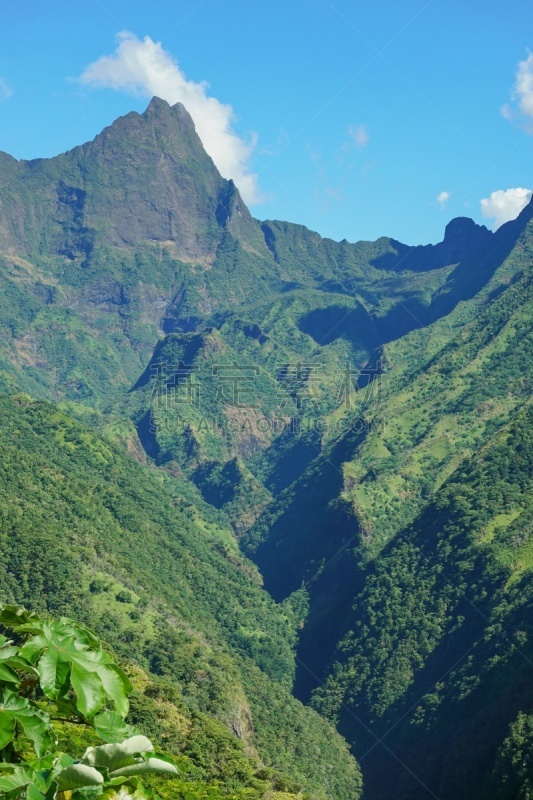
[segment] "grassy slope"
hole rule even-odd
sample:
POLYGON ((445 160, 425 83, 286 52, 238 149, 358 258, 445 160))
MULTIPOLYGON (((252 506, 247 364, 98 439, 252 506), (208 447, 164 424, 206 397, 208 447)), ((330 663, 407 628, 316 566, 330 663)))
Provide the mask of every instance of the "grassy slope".
MULTIPOLYGON (((414 767, 424 758, 428 766, 424 774, 438 796, 477 797, 483 771, 491 771, 508 725, 521 709, 529 710, 528 699, 521 705, 512 686, 526 685, 528 664, 516 655, 510 667, 496 658, 505 641, 490 641, 450 691, 460 697, 459 682, 475 684, 479 678, 485 688, 446 716, 446 701, 453 705, 449 694, 442 705, 438 687, 427 703, 437 709, 431 715, 419 698, 454 662, 485 631, 460 591, 453 602, 463 604, 457 616, 469 618, 470 632, 444 612, 455 590, 440 595, 435 576, 426 578, 417 560, 417 548, 402 532, 418 519, 431 520, 440 491, 496 434, 529 401, 532 386, 531 275, 533 225, 522 217, 520 237, 482 292, 469 303, 460 304, 449 317, 384 347, 388 368, 382 404, 367 414, 375 424, 369 431, 332 440, 295 481, 273 500, 245 539, 245 546, 259 565, 268 587, 279 601, 306 582, 310 596, 310 612, 300 636, 297 694, 306 699, 319 682, 316 676, 329 674, 326 690, 315 694, 315 704, 324 713, 340 714, 343 733, 354 743, 359 758, 376 742, 363 726, 368 725, 378 737, 395 725, 389 745, 414 767), (469 714, 494 735, 481 736, 471 783, 464 754, 476 734, 465 721, 469 714), (357 622, 364 629, 366 661, 351 657, 353 642, 342 635, 357 622), (494 670, 485 685, 481 677, 493 659, 494 670), (375 571, 380 574, 381 586, 373 596, 375 571), (466 732, 454 742, 454 725, 466 732), (336 649, 335 668, 327 665, 336 649), (442 748, 448 768, 440 767, 442 748)), ((489 541, 497 529, 503 538, 507 525, 510 544, 486 551, 483 572, 501 572, 510 565, 515 575, 507 596, 501 582, 493 586, 488 579, 483 592, 499 591, 497 602, 487 612, 499 629, 514 634, 524 621, 526 613, 520 598, 530 587, 529 559, 528 525, 515 509, 500 508, 498 490, 484 536, 489 541), (515 550, 513 540, 526 544, 515 550)), ((418 797, 417 790, 380 745, 362 762, 368 776, 370 797, 396 797, 396 784, 400 781, 404 798, 418 797)), ((443 569, 447 550, 432 538, 423 553, 433 553, 435 570, 443 569)), ((495 477, 488 473, 484 476, 483 501, 495 477)), ((488 798, 495 791, 496 779, 483 788, 488 798)), ((462 580, 473 580, 466 570, 462 580)))

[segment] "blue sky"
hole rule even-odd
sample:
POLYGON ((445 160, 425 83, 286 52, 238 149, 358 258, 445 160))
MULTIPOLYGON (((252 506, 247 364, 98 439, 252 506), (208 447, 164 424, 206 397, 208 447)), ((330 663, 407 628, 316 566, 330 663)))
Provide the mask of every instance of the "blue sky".
POLYGON ((388 235, 410 244, 440 241, 446 223, 455 216, 469 216, 490 226, 515 212, 528 199, 532 181, 533 79, 533 4, 522 0, 374 0, 270 0, 261 3, 250 0, 79 0, 75 3, 56 0, 7 1, 0 13, 0 148, 19 158, 48 157, 93 138, 103 127, 130 110, 143 111, 154 88, 171 100, 187 98, 207 149, 227 178, 232 176, 251 202, 254 216, 300 222, 328 237, 353 241, 388 235))

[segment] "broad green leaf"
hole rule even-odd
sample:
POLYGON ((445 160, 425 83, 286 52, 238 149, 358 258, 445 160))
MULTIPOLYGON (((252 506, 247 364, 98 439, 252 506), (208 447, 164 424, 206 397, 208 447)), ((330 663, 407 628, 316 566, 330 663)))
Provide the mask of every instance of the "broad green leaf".
POLYGON ((40 678, 40 684, 45 695, 52 699, 57 699, 63 695, 68 691, 70 684, 70 666, 69 662, 63 659, 61 653, 56 647, 50 646, 42 655, 38 662, 37 667, 40 678))
POLYGON ((21 768, 16 768, 12 773, 0 776, 0 793, 5 793, 27 786, 31 781, 31 776, 26 771, 21 768))
POLYGON ((59 622, 60 624, 64 625, 66 629, 70 630, 75 629, 78 638, 83 637, 85 644, 98 648, 100 647, 100 641, 94 632, 89 628, 79 623, 75 623, 68 618, 62 617, 59 622))
POLYGON ((133 690, 133 686, 130 680, 124 671, 114 664, 111 664, 116 673, 120 676, 123 684, 124 690, 128 696, 133 690))
POLYGON ((76 662, 85 669, 90 672, 98 671, 101 667, 112 663, 111 659, 104 651, 82 650, 73 643, 72 645, 68 644, 63 645, 62 649, 64 653, 72 662, 76 662))
POLYGON ((55 796, 56 778, 61 772, 75 763, 75 761, 72 757, 65 753, 62 753, 55 757, 51 768, 47 773, 43 773, 46 775, 47 793, 49 793, 49 790, 53 790, 53 796, 55 796))
POLYGON ((156 773, 179 774, 175 766, 167 761, 157 758, 149 758, 143 761, 140 761, 135 764, 122 767, 109 773, 111 777, 127 777, 139 774, 156 773))
POLYGON ((30 672, 33 676, 38 676, 37 670, 25 659, 18 656, 15 656, 3 661, 3 663, 15 670, 21 670, 26 672, 30 672))
POLYGON ((32 769, 36 773, 45 773, 51 770, 54 765, 58 759, 57 754, 53 753, 49 753, 45 755, 45 756, 31 760, 25 763, 27 767, 32 769))
POLYGON ((123 678, 119 671, 110 666, 108 667, 99 667, 98 674, 101 680, 106 694, 114 703, 116 712, 123 717, 127 715, 129 708, 129 703, 127 697, 123 678))
MULTIPOLYGON (((11 658, 18 655, 19 648, 15 646, 0 646, 0 662, 11 658)), ((6 642, 7 641, 4 637, 0 637, 6 642)))
POLYGON ((38 635, 42 633, 45 622, 44 624, 42 621, 34 622, 36 621, 22 624, 16 626, 17 633, 24 633, 38 635))
POLYGON ((20 681, 19 677, 15 671, 10 667, 6 664, 0 663, 0 681, 3 681, 7 683, 19 685, 20 681))
MULTIPOLYGON (((108 786, 114 787, 122 785, 125 783, 129 782, 127 777, 115 777, 114 778, 110 778, 107 782, 108 786)), ((131 781, 130 786, 132 782, 133 784, 133 781, 131 781)))
POLYGON ((65 791, 90 786, 98 786, 104 784, 104 778, 102 774, 93 767, 80 763, 76 763, 67 767, 58 774, 55 778, 59 791, 65 791))
POLYGON ((77 697, 77 705, 83 715, 87 717, 92 717, 101 709, 105 702, 105 695, 102 683, 100 678, 96 673, 90 672, 76 663, 73 663, 71 670, 71 683, 77 697))
POLYGON ((76 760, 69 755, 65 753, 61 753, 54 761, 53 767, 51 773, 54 777, 60 773, 64 769, 74 764, 76 760))
POLYGON ((59 655, 57 649, 53 647, 49 647, 42 655, 39 660, 37 666, 40 679, 40 685, 45 695, 52 699, 57 699, 56 674, 59 655))
POLYGON ((57 665, 56 678, 56 685, 59 697, 63 697, 70 689, 70 680, 71 666, 68 661, 59 661, 57 665))
POLYGON ((34 783, 27 786, 26 793, 27 800, 46 800, 45 794, 40 791, 34 783))
POLYGON ((136 730, 133 726, 126 724, 120 715, 113 711, 105 711, 94 717, 93 724, 95 729, 98 734, 104 741, 114 743, 121 742, 125 739, 136 735, 136 730))
MULTIPOLYGON (((114 704, 116 712, 123 717, 127 715, 129 707, 127 696, 132 688, 127 676, 115 665, 110 657, 101 647, 94 633, 89 629, 64 617, 57 621, 44 621, 16 607, 0 606, 6 623, 21 632, 28 633, 30 637, 17 654, 23 663, 11 664, 6 658, 0 659, 9 670, 0 674, 0 680, 16 683, 14 672, 8 672, 17 668, 37 668, 43 693, 51 699, 57 700, 65 696, 71 685, 77 697, 77 708, 82 715, 90 718, 102 708, 107 698, 114 704)), ((16 649, 9 654, 15 658, 16 649)))
POLYGON ((13 738, 15 721, 21 725, 26 735, 33 743, 37 755, 42 756, 52 741, 48 715, 28 700, 9 690, 5 690, 0 701, 0 748, 5 746, 2 742, 8 743, 13 738))
MULTIPOLYGON (((153 751, 154 749, 152 742, 145 736, 140 734, 131 737, 123 741, 120 746, 123 751, 131 755, 134 755, 153 751)), ((107 745, 102 746, 107 748, 107 745)))
POLYGON ((4 604, 0 604, 0 624, 10 628, 14 628, 26 623, 31 620, 38 619, 37 615, 33 612, 29 612, 25 609, 16 605, 4 604))
POLYGON ((20 713, 16 716, 17 721, 21 724, 27 737, 32 741, 36 753, 39 757, 44 756, 45 752, 52 744, 52 739, 50 726, 47 717, 36 708, 34 712, 20 713))
POLYGON ((187 773, 187 767, 185 766, 185 762, 188 762, 188 758, 183 756, 181 758, 181 763, 176 763, 175 759, 166 755, 162 753, 157 752, 153 752, 150 757, 152 758, 156 758, 173 766, 180 772, 187 773))
POLYGON ((135 756, 141 753, 149 752, 153 751, 153 745, 147 737, 140 735, 136 735, 120 743, 111 743, 94 747, 88 748, 83 757, 82 761, 90 765, 110 769, 117 769, 121 766, 131 765, 135 763, 135 756))
POLYGON ((0 706, 0 750, 6 747, 13 738, 15 733, 15 721, 12 713, 10 712, 2 711, 0 706))
POLYGON ((15 712, 21 711, 25 711, 30 708, 30 704, 28 700, 20 696, 15 692, 9 689, 6 689, 3 694, 0 700, 0 710, 2 709, 15 712))
POLYGON ((31 664, 35 664, 40 654, 48 645, 47 639, 43 636, 35 636, 24 644, 20 650, 19 655, 30 662, 31 664))

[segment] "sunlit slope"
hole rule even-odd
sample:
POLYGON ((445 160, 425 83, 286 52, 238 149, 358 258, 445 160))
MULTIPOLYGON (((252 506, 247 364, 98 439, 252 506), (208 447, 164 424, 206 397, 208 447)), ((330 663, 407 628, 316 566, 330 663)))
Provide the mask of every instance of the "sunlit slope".
POLYGON ((215 717, 242 735, 246 745, 257 750, 264 762, 284 772, 320 798, 333 795, 348 800, 359 793, 359 771, 342 740, 326 722, 289 695, 294 665, 292 648, 299 612, 289 605, 277 607, 263 589, 255 567, 239 554, 232 535, 187 500, 187 487, 137 463, 50 405, 20 397, 1 399, 0 491, 1 541, 0 591, 3 598, 57 614, 67 613, 93 626, 121 655, 177 684, 190 706, 215 717))
POLYGON ((477 456, 467 461, 447 480, 412 524, 395 537, 366 572, 363 587, 356 597, 324 685, 315 691, 313 705, 331 718, 337 720, 361 759, 369 796, 384 798, 426 798, 428 788, 441 798, 515 798, 513 787, 526 785, 518 777, 518 762, 506 782, 502 780, 502 748, 510 726, 520 714, 531 714, 533 707, 532 671, 533 467, 533 412, 530 405, 488 443, 477 456))

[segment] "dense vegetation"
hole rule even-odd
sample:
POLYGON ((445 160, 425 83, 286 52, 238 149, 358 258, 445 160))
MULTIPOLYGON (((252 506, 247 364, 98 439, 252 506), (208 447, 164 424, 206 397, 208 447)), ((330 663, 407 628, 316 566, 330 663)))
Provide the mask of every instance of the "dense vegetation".
MULTIPOLYGON (((240 749, 223 727, 208 719, 213 716, 225 723, 264 764, 290 776, 284 779, 311 789, 318 798, 333 785, 336 796, 351 798, 359 785, 359 773, 342 740, 314 713, 289 696, 294 667, 293 653, 297 615, 290 603, 278 608, 262 589, 255 567, 240 555, 230 532, 199 516, 199 510, 180 495, 180 483, 142 466, 48 404, 16 397, 2 399, 0 448, 2 473, 0 497, 1 541, 0 592, 5 599, 58 615, 67 613, 91 624, 120 657, 131 660, 170 686, 145 691, 136 703, 139 721, 155 707, 171 698, 184 697, 176 704, 184 723, 171 736, 172 748, 198 750, 203 737, 215 748, 231 747, 238 762, 240 749)), ((240 783, 236 777, 215 766, 219 759, 204 755, 204 766, 194 775, 227 780, 232 789, 240 783)), ((244 764, 241 785, 253 777, 254 769, 244 764)))
MULTIPOLYGON (((0 548, 0 598, 45 614, 68 615, 93 628, 120 661, 133 686, 128 720, 181 763, 191 796, 286 799, 300 791, 315 798, 356 798, 362 792, 359 767, 325 716, 344 733, 364 770, 367 800, 526 799, 531 795, 531 472, 533 204, 494 234, 463 217, 448 223, 442 243, 414 248, 384 237, 376 242, 332 242, 296 224, 253 220, 232 182, 223 181, 203 149, 186 110, 154 99, 144 114, 128 114, 89 143, 54 159, 22 163, 0 153, 0 548)), ((71 730, 64 742, 82 747, 71 730)))
POLYGON ((341 719, 341 728, 357 745, 358 755, 368 752, 366 779, 378 797, 405 798, 424 797, 426 790, 392 759, 391 752, 401 752, 404 761, 422 782, 444 798, 512 798, 512 790, 503 786, 496 789, 492 772, 506 732, 517 716, 528 712, 533 702, 531 678, 531 615, 533 599, 530 572, 533 562, 531 527, 533 516, 533 413, 531 406, 484 448, 479 457, 464 465, 442 487, 412 525, 394 539, 365 575, 364 586, 355 601, 326 683, 314 693, 314 705, 329 717, 341 719), (380 784, 384 760, 397 776, 394 792, 380 784))
POLYGON ((74 796, 80 798, 100 796, 113 797, 120 792, 133 793, 140 798, 158 796, 152 792, 145 793, 139 775, 158 773, 177 776, 179 772, 171 759, 155 753, 152 742, 125 722, 129 708, 128 695, 132 687, 127 677, 106 653, 90 630, 65 618, 58 621, 44 620, 20 607, 1 604, 0 609, 0 628, 13 638, 0 635, 0 755, 0 793, 9 800, 27 797, 33 800, 49 800, 74 796), (67 729, 71 726, 83 725, 88 738, 99 742, 82 753, 68 753, 59 751, 59 725, 67 729))

